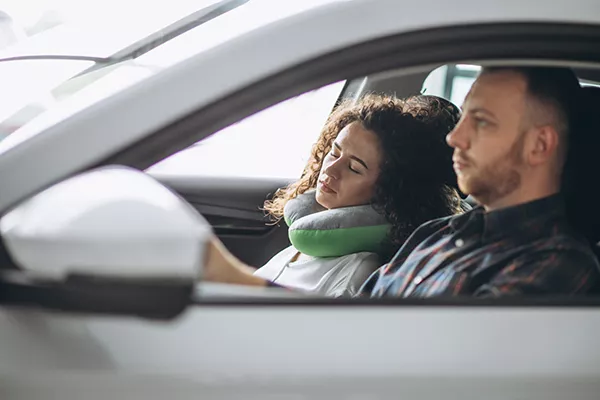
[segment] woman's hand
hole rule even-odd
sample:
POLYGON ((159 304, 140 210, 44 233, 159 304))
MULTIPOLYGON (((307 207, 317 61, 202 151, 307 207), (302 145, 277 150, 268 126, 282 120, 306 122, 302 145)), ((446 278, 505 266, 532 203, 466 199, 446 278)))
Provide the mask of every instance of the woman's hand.
POLYGON ((206 281, 243 285, 262 286, 266 286, 267 282, 260 278, 253 275, 255 269, 250 267, 243 263, 227 250, 221 241, 214 236, 207 244, 206 250, 204 267, 202 275, 202 279, 206 281))

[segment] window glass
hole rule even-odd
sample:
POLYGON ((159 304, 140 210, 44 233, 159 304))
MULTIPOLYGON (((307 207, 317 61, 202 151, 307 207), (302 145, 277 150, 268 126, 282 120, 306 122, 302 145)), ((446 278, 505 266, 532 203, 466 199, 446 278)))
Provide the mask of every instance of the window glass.
POLYGON ((463 103, 465 98, 473 83, 475 78, 469 77, 463 77, 457 76, 453 78, 453 83, 451 95, 449 96, 451 101, 455 104, 460 105, 463 103))
POLYGON ((422 90, 423 93, 444 97, 459 106, 461 106, 469 90, 481 68, 479 65, 460 64, 456 65, 451 64, 442 66, 431 72, 425 81, 422 90))
MULTIPOLYGON (((461 106, 470 88, 474 82, 481 68, 480 66, 467 64, 450 64, 439 67, 430 73, 423 84, 422 93, 440 96, 450 100, 457 105, 461 106)), ((580 84, 585 87, 586 86, 600 87, 598 83, 585 80, 580 80, 580 84)))
POLYGON ((332 110, 344 86, 344 81, 335 83, 288 100, 266 109, 222 130, 186 149, 162 161, 149 169, 149 172, 165 175, 174 175, 226 177, 249 177, 293 179, 299 177, 308 159, 312 145, 316 140, 328 116, 332 110))

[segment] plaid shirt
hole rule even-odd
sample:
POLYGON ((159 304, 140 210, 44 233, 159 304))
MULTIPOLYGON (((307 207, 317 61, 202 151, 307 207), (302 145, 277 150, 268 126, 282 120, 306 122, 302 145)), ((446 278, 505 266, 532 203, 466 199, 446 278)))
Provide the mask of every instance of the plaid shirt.
POLYGON ((377 271, 366 281, 361 290, 362 294, 374 297, 391 296, 408 297, 457 296, 464 295, 487 296, 565 294, 579 293, 588 290, 599 281, 600 277, 598 262, 587 242, 577 236, 567 224, 562 200, 559 194, 525 204, 486 213, 481 206, 461 215, 431 221, 418 228, 406 242, 392 260, 377 271))

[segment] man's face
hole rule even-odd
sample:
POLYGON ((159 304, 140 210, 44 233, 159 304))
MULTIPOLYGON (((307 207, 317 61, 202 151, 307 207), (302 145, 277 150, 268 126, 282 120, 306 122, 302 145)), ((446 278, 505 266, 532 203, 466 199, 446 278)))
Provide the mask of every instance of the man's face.
POLYGON ((527 167, 524 156, 524 142, 525 138, 523 121, 525 110, 526 82, 522 76, 515 72, 505 71, 482 74, 476 81, 468 94, 463 106, 463 116, 453 131, 448 134, 447 143, 454 148, 453 164, 461 191, 472 196, 481 204, 488 205, 512 193, 522 185, 523 174, 527 167))

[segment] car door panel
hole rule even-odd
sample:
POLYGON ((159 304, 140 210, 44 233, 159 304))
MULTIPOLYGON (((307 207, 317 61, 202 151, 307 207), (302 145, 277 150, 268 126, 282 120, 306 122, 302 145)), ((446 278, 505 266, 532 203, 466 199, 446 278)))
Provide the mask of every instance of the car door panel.
POLYGON ((249 265, 259 267, 263 265, 276 253, 290 244, 287 235, 287 225, 283 222, 274 224, 265 214, 262 208, 265 200, 279 188, 285 186, 291 182, 283 179, 267 178, 235 178, 200 176, 168 176, 157 174, 151 174, 158 180, 179 194, 207 219, 213 228, 215 233, 233 254, 249 265))
POLYGON ((600 311, 591 308, 565 307, 530 308, 496 307, 372 305, 368 307, 347 305, 313 306, 307 304, 295 307, 257 306, 234 307, 202 305, 194 306, 174 321, 162 321, 31 311, 5 307, 0 312, 0 340, 12 346, 0 346, 0 355, 11 372, 3 371, 0 387, 4 398, 101 398, 109 394, 118 399, 128 393, 155 399, 167 394, 179 399, 194 395, 209 398, 266 398, 277 393, 303 397, 329 399, 366 398, 387 398, 410 393, 426 399, 505 398, 530 398, 557 399, 595 398, 599 388, 600 348, 592 345, 600 328, 600 311))

